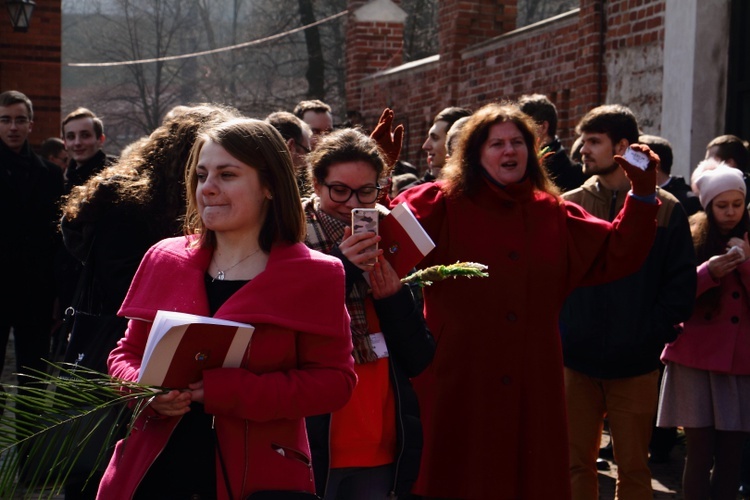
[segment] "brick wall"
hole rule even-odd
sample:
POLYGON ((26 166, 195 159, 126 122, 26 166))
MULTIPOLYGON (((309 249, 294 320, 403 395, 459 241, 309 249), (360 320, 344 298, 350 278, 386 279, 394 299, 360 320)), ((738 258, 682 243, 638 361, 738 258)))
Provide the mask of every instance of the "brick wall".
MULTIPOLYGON (((559 115, 559 134, 568 147, 573 142, 575 125, 588 110, 602 103, 618 102, 632 107, 646 132, 659 133, 662 81, 664 0, 581 0, 578 9, 515 31, 516 1, 468 1, 446 0, 440 2, 440 53, 433 57, 399 66, 391 65, 387 70, 372 70, 367 74, 347 75, 348 85, 347 108, 361 110, 368 125, 373 125, 385 106, 393 107, 397 121, 408 129, 402 158, 420 167, 425 167, 425 158, 420 149, 435 114, 446 106, 457 105, 475 109, 490 101, 518 98, 521 94, 537 92, 547 94, 557 106, 559 115)), ((347 39, 347 51, 363 49, 355 40, 347 39)), ((356 32, 365 32, 374 26, 359 25, 356 32)), ((366 53, 347 57, 368 59, 366 53)))
POLYGON ((34 107, 34 126, 29 138, 32 145, 37 146, 47 137, 60 135, 61 53, 61 2, 56 0, 36 0, 36 6, 31 17, 29 30, 24 33, 14 33, 3 1, 0 7, 0 91, 13 90, 21 91, 31 99, 34 107))

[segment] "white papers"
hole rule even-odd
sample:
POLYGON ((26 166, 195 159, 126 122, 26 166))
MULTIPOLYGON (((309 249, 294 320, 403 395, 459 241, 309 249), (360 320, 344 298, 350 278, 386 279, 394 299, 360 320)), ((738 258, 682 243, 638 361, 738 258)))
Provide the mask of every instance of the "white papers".
MULTIPOLYGON (((150 385, 160 385, 170 381, 167 373, 171 371, 177 378, 171 377, 171 381, 179 380, 181 384, 184 376, 199 374, 202 369, 221 367, 240 367, 254 329, 251 325, 222 319, 178 312, 158 310, 152 325, 143 356, 138 382, 150 385), (180 355, 180 359, 175 358, 176 353, 180 355), (210 328, 214 324, 219 328, 210 328), (209 325, 204 328, 199 325, 209 325)), ((197 381, 188 379, 185 384, 197 381)))

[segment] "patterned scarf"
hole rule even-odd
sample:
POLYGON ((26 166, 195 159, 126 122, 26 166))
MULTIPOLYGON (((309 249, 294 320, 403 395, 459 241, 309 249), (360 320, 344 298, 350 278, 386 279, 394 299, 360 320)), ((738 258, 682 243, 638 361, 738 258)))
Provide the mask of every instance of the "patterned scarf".
MULTIPOLYGON (((320 199, 315 195, 302 201, 306 218, 307 230, 305 243, 310 248, 330 255, 333 249, 340 244, 347 224, 324 213, 320 208, 320 199)), ((365 301, 369 287, 365 280, 362 278, 355 281, 346 298, 346 305, 351 318, 351 331, 353 346, 353 356, 356 364, 363 364, 377 360, 369 335, 365 306, 365 301)))

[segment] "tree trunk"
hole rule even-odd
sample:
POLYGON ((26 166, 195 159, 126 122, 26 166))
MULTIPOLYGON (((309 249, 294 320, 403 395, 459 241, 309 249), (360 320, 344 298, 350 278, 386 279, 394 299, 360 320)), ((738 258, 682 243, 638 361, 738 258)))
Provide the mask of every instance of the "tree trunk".
MULTIPOLYGON (((324 69, 324 63, 319 30, 317 26, 304 30, 307 49, 308 59, 308 67, 306 71, 306 77, 308 84, 307 97, 310 99, 316 99, 325 100, 324 69)), ((298 0, 299 6, 300 19, 303 26, 312 23, 316 21, 314 14, 312 0, 298 0)))

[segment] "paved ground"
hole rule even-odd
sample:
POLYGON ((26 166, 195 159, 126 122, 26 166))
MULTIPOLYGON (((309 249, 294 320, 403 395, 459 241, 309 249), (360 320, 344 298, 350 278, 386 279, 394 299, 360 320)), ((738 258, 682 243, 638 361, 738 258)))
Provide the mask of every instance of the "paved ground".
MULTIPOLYGON (((672 451, 670 462, 651 465, 653 496, 654 500, 683 499, 681 491, 681 479, 684 462, 685 450, 684 443, 680 442, 672 451)), ((599 471, 600 500, 613 500, 615 496, 615 483, 617 475, 617 465, 609 459, 610 471, 599 471)), ((609 441, 609 435, 604 435, 601 442, 604 447, 609 441)))
MULTIPOLYGON (((651 467, 653 478, 652 482, 655 500, 677 499, 681 500, 683 498, 680 492, 681 477, 684 460, 684 444, 679 444, 672 452, 670 462, 663 464, 655 464, 651 467)), ((614 496, 617 465, 609 460, 610 471, 601 471, 599 475, 600 493, 600 500, 613 500, 614 496)), ((15 370, 15 360, 13 354, 13 342, 11 337, 8 346, 4 369, 0 377, 0 383, 7 384, 15 384, 15 378, 12 374, 15 370)), ((602 440, 603 446, 609 442, 609 436, 605 434, 602 440)), ((63 496, 55 496, 52 500, 61 500, 63 496)))

